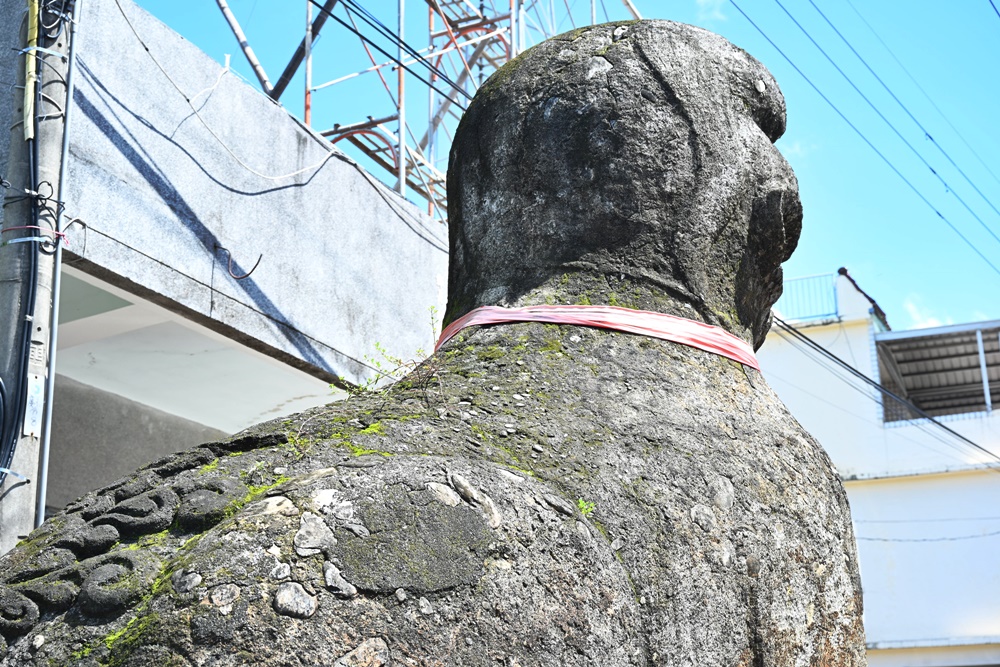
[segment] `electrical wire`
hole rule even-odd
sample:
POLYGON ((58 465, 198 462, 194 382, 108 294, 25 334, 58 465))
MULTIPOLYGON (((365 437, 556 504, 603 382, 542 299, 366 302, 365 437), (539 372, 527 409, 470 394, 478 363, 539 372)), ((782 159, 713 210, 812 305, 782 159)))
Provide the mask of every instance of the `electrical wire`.
POLYGON ((934 145, 963 178, 990 207, 1000 217, 1000 211, 961 168, 950 155, 936 140, 924 126, 875 71, 816 4, 813 0, 808 0, 813 7, 868 70, 917 126, 928 140, 934 145))
MULTIPOLYGON (((304 173, 318 171, 330 160, 341 155, 333 149, 321 160, 314 164, 289 173, 275 176, 262 173, 246 163, 230 148, 201 115, 200 111, 193 103, 191 99, 168 73, 141 37, 134 25, 122 7, 120 0, 115 0, 116 5, 131 31, 152 61, 171 85, 180 93, 189 107, 208 132, 233 159, 240 166, 247 171, 266 180, 276 181, 295 177, 304 173)), ((230 71, 224 69, 223 73, 230 71)))
POLYGON ((576 29, 576 25, 572 13, 572 8, 575 7, 576 3, 579 0, 574 0, 572 5, 569 4, 569 0, 563 0, 564 5, 567 9, 567 13, 559 23, 557 30, 561 29, 562 25, 567 18, 570 22, 572 29, 576 29))
MULTIPOLYGON (((0 422, 0 485, 4 484, 9 472, 23 479, 22 475, 10 471, 19 439, 19 424, 23 423, 27 407, 26 387, 31 349, 31 316, 34 312, 38 285, 38 268, 39 252, 35 244, 29 244, 26 251, 28 259, 28 276, 24 288, 24 298, 20 304, 23 314, 16 315, 21 328, 20 340, 15 342, 14 356, 17 360, 16 377, 18 383, 9 388, 3 387, 3 413, 0 422), (9 406, 10 396, 9 391, 14 392, 15 403, 9 406)), ((48 206, 48 198, 40 195, 38 141, 34 138, 28 140, 28 166, 31 196, 30 224, 26 225, 29 237, 39 237, 42 206, 48 206)), ((40 77, 35 86, 35 113, 31 119, 35 129, 33 137, 37 137, 42 97, 41 89, 44 82, 40 77)), ((36 50, 32 53, 26 54, 26 58, 36 57, 36 63, 44 62, 44 52, 36 50)), ((42 28, 42 13, 38 12, 37 20, 42 28)))
POLYGON ((856 536, 856 541, 886 542, 909 543, 919 543, 940 542, 959 541, 992 537, 1000 535, 1000 530, 986 533, 948 537, 922 538, 894 538, 876 537, 856 536))
MULTIPOLYGON (((199 112, 190 99, 162 66, 142 39, 118 0, 114 0, 119 10, 132 32, 153 62, 169 82, 184 98, 196 117, 229 155, 242 167, 251 173, 268 180, 279 180, 296 176, 302 173, 319 169, 331 159, 336 158, 350 164, 367 180, 372 184, 376 192, 399 216, 404 223, 422 239, 438 249, 446 252, 446 248, 442 247, 437 240, 424 234, 402 212, 402 208, 393 204, 389 198, 382 192, 383 185, 374 180, 358 163, 338 151, 328 148, 329 154, 322 160, 314 165, 280 176, 272 176, 260 173, 242 161, 215 132, 199 112)), ((224 75, 230 70, 223 70, 224 75)))
POLYGON ((794 62, 742 9, 735 0, 731 0, 733 5, 747 20, 771 45, 837 114, 882 160, 917 196, 926 205, 977 255, 996 273, 1000 276, 1000 269, 991 261, 945 216, 936 208, 918 188, 902 174, 899 170, 847 117, 794 62))
MULTIPOLYGON (((857 541, 916 543, 956 541, 974 539, 999 535, 1000 531, 968 535, 928 538, 897 538, 856 536, 857 541)), ((934 518, 926 519, 885 519, 855 520, 856 524, 886 524, 990 521, 1000 520, 999 516, 995 517, 934 518)), ((779 330, 778 335, 837 377, 866 397, 876 402, 877 400, 838 373, 822 359, 818 359, 805 348, 801 347, 796 340, 787 338, 779 330)), ((874 423, 851 411, 833 404, 824 398, 795 385, 780 377, 768 372, 767 375, 817 399, 835 409, 839 410, 867 423, 874 423)), ((941 438, 937 433, 924 432, 951 447, 960 450, 957 443, 941 438)), ((926 444, 898 434, 897 436, 932 451, 938 451, 926 444)), ((1000 468, 988 465, 985 470, 1000 473, 1000 468)))
MULTIPOLYGON (((450 97, 449 95, 434 85, 398 59, 377 45, 371 40, 331 13, 328 13, 329 17, 357 36, 393 62, 408 72, 436 92, 444 97, 450 97)), ((473 98, 460 87, 455 84, 450 84, 460 93, 470 100, 473 98)), ((454 105, 459 107, 463 112, 467 108, 453 100, 454 105)), ((318 3, 313 0, 308 0, 314 5, 319 7, 318 3)), ((451 80, 444 77, 449 84, 451 80)))
MULTIPOLYGON (((400 40, 397 35, 369 12, 352 0, 341 0, 341 4, 346 10, 351 11, 379 33, 401 48, 433 74, 470 100, 473 98, 466 91, 404 40, 400 40)), ((382 49, 371 40, 357 31, 331 12, 327 10, 316 0, 309 0, 309 2, 344 27, 358 36, 388 58, 440 94, 448 96, 429 81, 418 74, 400 60, 382 49)))
POLYGON ((985 454, 1000 464, 1000 456, 950 428, 929 414, 914 403, 903 398, 887 389, 828 350, 811 339, 796 328, 788 324, 775 315, 774 320, 783 329, 846 370, 852 375, 860 379, 886 396, 904 405, 945 432, 977 450, 985 454))
POLYGON ((855 523, 903 524, 918 523, 933 523, 981 521, 996 521, 1000 520, 1000 516, 989 516, 985 517, 957 517, 935 518, 899 519, 877 519, 855 520, 855 523))
MULTIPOLYGON (((881 406, 879 399, 860 388, 844 374, 840 368, 829 365, 829 360, 825 357, 817 354, 812 348, 801 345, 797 339, 788 339, 779 330, 778 335, 789 342, 817 364, 824 368, 833 375, 866 398, 881 406)), ((918 420, 914 425, 931 438, 957 451, 965 451, 959 443, 950 438, 946 438, 937 430, 929 429, 928 425, 918 420)), ((1000 473, 1000 468, 988 468, 1000 473)), ((853 369, 848 364, 843 367, 853 369)))
POLYGON ((610 20, 608 12, 606 8, 604 0, 600 0, 602 11, 605 17, 605 22, 610 22, 610 20))
POLYGON ((991 6, 994 10, 998 17, 999 19, 1000 17, 1000 10, 998 10, 996 5, 994 4, 993 0, 989 0, 991 6))
MULTIPOLYGON (((817 400, 826 405, 830 408, 846 414, 868 425, 878 427, 882 425, 862 416, 851 410, 832 403, 824 397, 794 383, 768 370, 765 374, 769 380, 775 380, 817 400)), ((860 390, 854 383, 836 374, 835 370, 826 365, 821 361, 814 358, 805 350, 799 347, 797 342, 779 333, 782 338, 797 349, 850 387, 859 391, 868 399, 878 404, 877 399, 860 390)), ((960 460, 927 444, 898 433, 892 433, 896 437, 939 455, 960 460)), ((935 436, 935 439, 957 450, 960 448, 957 444, 935 436)))
MULTIPOLYGON (((833 364, 825 357, 818 354, 812 348, 802 345, 796 338, 789 338, 779 330, 776 334, 786 341, 819 366, 823 367, 828 372, 849 387, 880 407, 883 405, 878 397, 864 390, 848 377, 844 375, 842 369, 833 364)), ((922 421, 917 421, 912 424, 931 439, 945 446, 963 454, 967 451, 960 443, 946 436, 922 421)), ((926 444, 901 435, 896 433, 897 436, 943 456, 949 455, 926 444)), ((821 398, 799 387, 795 388, 815 397, 838 409, 844 409, 833 405, 821 398)), ((1000 468, 987 465, 987 470, 1000 474, 1000 468)), ((869 424, 873 422, 857 415, 853 416, 869 424)), ((775 378, 791 385, 787 380, 777 377, 775 378)), ((965 463, 965 459, 955 459, 965 463)))
POLYGON ((847 3, 862 22, 911 81, 965 146, 998 184, 1000 184, 1000 179, 986 163, 976 150, 965 138, 954 124, 948 118, 934 100, 920 84, 871 25, 858 10, 850 0, 846 0, 847 3))
MULTIPOLYGON (((940 182, 944 188, 956 198, 966 210, 995 241, 1000 245, 1000 238, 930 164, 924 157, 903 135, 896 127, 860 89, 854 82, 779 0, 774 0, 777 4, 827 60, 893 132, 940 182)), ((892 92, 859 55, 848 42, 848 46, 896 101, 917 125, 928 139, 935 143, 932 137, 892 92)), ((991 207, 1000 215, 996 208, 968 178, 965 174, 938 145, 938 148, 958 171, 991 207)), ((834 26, 830 24, 833 29, 840 35, 834 26)), ((825 20, 825 15, 819 12, 825 20)))
POLYGON ((62 0, 58 12, 52 9, 58 2, 54 0, 44 5, 43 10, 56 16, 55 22, 50 25, 45 25, 40 12, 40 23, 46 37, 51 40, 57 39, 62 33, 66 22, 71 20, 66 13, 66 8, 69 0, 62 0), (55 28, 55 32, 50 32, 55 28))

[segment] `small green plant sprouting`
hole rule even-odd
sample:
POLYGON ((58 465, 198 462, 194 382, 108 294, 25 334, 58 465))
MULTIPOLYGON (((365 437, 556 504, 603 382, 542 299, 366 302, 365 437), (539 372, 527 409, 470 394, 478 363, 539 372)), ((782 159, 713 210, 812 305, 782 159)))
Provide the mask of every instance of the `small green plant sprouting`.
MULTIPOLYGON (((348 390, 349 394, 354 395, 380 391, 385 383, 392 384, 402 379, 417 367, 428 355, 423 348, 415 350, 413 358, 407 359, 390 353, 381 342, 375 342, 374 346, 376 351, 375 355, 364 355, 364 359, 374 372, 373 376, 348 390)), ((439 316, 438 309, 432 305, 428 309, 432 334, 432 340, 437 341, 439 333, 439 316)), ((333 384, 330 389, 338 389, 333 384)))
POLYGON ((298 434, 287 433, 287 441, 281 447, 291 452, 297 460, 304 457, 315 443, 311 439, 301 436, 301 430, 298 434))
POLYGON ((592 512, 596 509, 596 503, 579 498, 578 498, 577 502, 578 508, 584 517, 589 517, 592 512))
POLYGON ((392 354, 379 342, 375 342, 376 356, 366 354, 364 357, 370 368, 374 371, 374 375, 349 390, 349 394, 361 394, 378 391, 382 389, 381 385, 387 380, 390 384, 402 379, 420 363, 417 359, 423 359, 426 355, 423 349, 415 350, 416 359, 405 360, 401 357, 392 354))
POLYGON ((263 484, 267 474, 266 470, 267 466, 264 461, 257 461, 252 467, 247 470, 242 471, 240 474, 241 479, 249 486, 259 486, 263 484))
POLYGON ((432 305, 428 308, 433 340, 437 342, 439 335, 439 323, 438 310, 436 306, 432 305))

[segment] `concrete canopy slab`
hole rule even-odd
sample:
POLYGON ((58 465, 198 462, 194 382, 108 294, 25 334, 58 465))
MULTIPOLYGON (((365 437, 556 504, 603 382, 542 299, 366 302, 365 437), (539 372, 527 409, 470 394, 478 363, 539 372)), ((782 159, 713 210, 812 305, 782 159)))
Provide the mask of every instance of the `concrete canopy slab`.
MULTIPOLYGON (((328 384, 160 308, 69 268, 64 269, 70 277, 88 286, 89 290, 77 289, 77 294, 87 294, 98 304, 131 299, 132 304, 61 325, 57 373, 80 383, 229 434, 259 422, 326 403, 337 398, 328 384)), ((75 306, 82 311, 92 309, 85 300, 75 306)))

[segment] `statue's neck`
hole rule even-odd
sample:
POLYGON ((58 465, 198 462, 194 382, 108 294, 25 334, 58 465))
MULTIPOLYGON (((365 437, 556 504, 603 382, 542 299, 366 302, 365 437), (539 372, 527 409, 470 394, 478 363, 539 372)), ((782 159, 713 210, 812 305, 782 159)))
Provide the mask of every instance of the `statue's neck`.
POLYGON ((477 305, 497 305, 507 307, 517 307, 541 305, 580 305, 611 306, 662 313, 720 327, 739 338, 749 341, 749 333, 736 318, 735 312, 721 313, 709 307, 701 296, 695 293, 689 286, 653 275, 631 275, 623 273, 606 273, 591 270, 578 272, 570 272, 549 278, 532 290, 503 302, 477 305))

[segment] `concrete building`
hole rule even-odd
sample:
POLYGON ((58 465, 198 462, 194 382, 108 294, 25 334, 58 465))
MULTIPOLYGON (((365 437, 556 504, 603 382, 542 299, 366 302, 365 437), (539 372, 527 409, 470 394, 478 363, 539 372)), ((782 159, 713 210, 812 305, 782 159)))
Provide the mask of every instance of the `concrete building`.
POLYGON ((908 406, 880 392, 777 325, 758 354, 766 378, 798 420, 822 443, 842 476, 849 496, 859 548, 869 659, 871 667, 1000 665, 1000 571, 995 564, 1000 542, 1000 459, 984 451, 1000 453, 1000 417, 993 408, 1000 396, 1000 321, 906 331, 890 331, 880 308, 844 273, 788 281, 775 311, 786 322, 866 376, 916 406, 952 431, 946 431, 908 406))
MULTIPOLYGON (((331 382, 343 386, 365 382, 375 375, 376 341, 391 354, 407 360, 434 346, 433 312, 443 312, 447 264, 447 230, 376 179, 269 98, 242 81, 129 0, 81 1, 75 50, 75 89, 65 110, 51 101, 53 91, 67 87, 56 66, 66 68, 69 30, 26 50, 25 0, 0 0, 0 82, 25 81, 25 59, 36 57, 42 92, 38 123, 50 131, 38 135, 40 165, 55 175, 61 166, 59 144, 68 119, 66 178, 42 202, 52 205, 61 190, 66 236, 59 317, 48 493, 40 502, 58 508, 85 492, 172 451, 238 431, 254 423, 332 400, 331 382)), ((14 85, 0 99, 0 118, 13 132, 0 134, 0 172, 10 184, 0 223, 4 228, 0 257, 0 333, 24 317, 17 265, 31 243, 9 244, 27 235, 10 202, 24 200, 24 190, 41 191, 22 162, 9 156, 23 150, 24 90, 14 85)), ((32 526, 11 527, 39 488, 9 476, 0 491, 0 554, 32 526)), ((38 433, 23 438, 10 468, 38 482, 38 433)), ((12 397, 23 395, 21 380, 9 373, 3 378, 12 397)), ((8 409, 7 429, 19 428, 8 409)), ((0 346, 14 348, 14 334, 0 346)))

